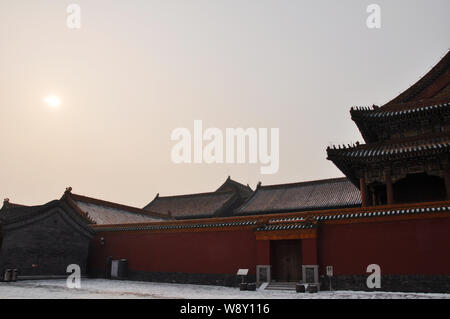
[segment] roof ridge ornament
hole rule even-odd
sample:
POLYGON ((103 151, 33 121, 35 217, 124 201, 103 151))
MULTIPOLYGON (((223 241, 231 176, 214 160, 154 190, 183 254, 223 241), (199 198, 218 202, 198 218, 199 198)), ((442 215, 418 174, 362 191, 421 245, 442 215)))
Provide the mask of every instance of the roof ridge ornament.
POLYGON ((9 198, 5 198, 3 202, 3 207, 1 208, 9 208, 10 204, 10 200, 9 198))
POLYGON ((66 187, 65 192, 66 193, 71 193, 72 191, 72 187, 68 186, 70 187, 66 187))

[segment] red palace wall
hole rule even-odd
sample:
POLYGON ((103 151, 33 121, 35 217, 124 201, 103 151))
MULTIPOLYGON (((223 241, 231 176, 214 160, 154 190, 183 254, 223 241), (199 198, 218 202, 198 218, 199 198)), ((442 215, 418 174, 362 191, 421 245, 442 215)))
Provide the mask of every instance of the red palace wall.
POLYGON ((255 274, 256 257, 257 253, 255 236, 252 230, 242 231, 181 232, 154 233, 150 232, 124 232, 102 233, 98 234, 91 244, 90 254, 89 258, 91 269, 101 270, 105 269, 106 259, 111 256, 115 259, 128 259, 128 266, 130 270, 152 272, 177 272, 199 274, 235 274, 239 268, 248 268, 251 274, 255 274), (100 245, 100 237, 104 238, 105 245, 100 245))
MULTIPOLYGON (((400 275, 450 275, 450 218, 434 218, 387 222, 354 223, 346 224, 324 224, 319 226, 318 239, 302 239, 302 264, 307 265, 319 264, 320 273, 324 274, 327 265, 333 265, 334 275, 367 275, 366 269, 369 264, 377 264, 381 266, 382 274, 400 275)), ((255 274, 256 265, 270 265, 270 240, 257 240, 253 230, 237 230, 230 231, 180 232, 120 232, 98 233, 91 243, 89 258, 90 269, 104 271, 107 257, 111 256, 115 259, 128 259, 130 270, 152 272, 174 272, 198 274, 236 274, 238 268, 248 268, 251 274, 255 274), (104 237, 104 245, 100 244, 100 237, 104 237)))
POLYGON ((366 274, 366 269, 369 264, 380 264, 382 274, 400 275, 450 275, 450 219, 439 219, 399 221, 393 222, 367 223, 338 225, 334 224, 323 225, 320 230, 318 243, 320 272, 324 274, 327 265, 333 265, 334 275, 366 274))
POLYGON ((303 239, 302 242, 302 264, 305 265, 314 265, 318 264, 318 253, 317 240, 315 239, 303 239))

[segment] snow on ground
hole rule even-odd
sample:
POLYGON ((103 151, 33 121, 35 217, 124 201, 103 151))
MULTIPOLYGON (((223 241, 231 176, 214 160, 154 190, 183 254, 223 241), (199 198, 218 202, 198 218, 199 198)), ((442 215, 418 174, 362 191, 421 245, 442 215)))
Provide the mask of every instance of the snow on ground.
POLYGON ((297 293, 293 291, 280 291, 258 290, 254 292, 248 291, 240 291, 236 288, 213 286, 142 282, 95 279, 82 279, 80 289, 67 289, 65 280, 54 280, 24 281, 12 283, 0 283, 0 299, 7 298, 24 299, 37 299, 41 298, 52 299, 81 299, 90 298, 94 299, 115 298, 149 298, 154 299, 161 298, 210 299, 244 299, 248 298, 255 299, 437 299, 450 299, 450 294, 403 293, 377 292, 335 291, 334 292, 324 291, 315 294, 303 293, 297 293))

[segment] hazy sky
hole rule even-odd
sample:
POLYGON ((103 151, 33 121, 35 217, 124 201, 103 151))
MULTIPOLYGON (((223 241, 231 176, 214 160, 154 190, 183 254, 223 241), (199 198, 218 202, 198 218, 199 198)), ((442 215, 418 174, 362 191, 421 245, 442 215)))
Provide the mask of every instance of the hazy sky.
POLYGON ((362 139, 349 114, 350 106, 383 104, 415 82, 447 52, 450 42, 450 0, 399 1, 359 0, 336 1, 264 0, 135 0, 131 1, 93 0, 0 0, 0 196, 23 204, 40 204, 61 196, 66 186, 71 186, 76 193, 141 207, 153 199, 157 191, 163 195, 213 191, 229 176, 254 188, 256 183, 271 184, 302 181, 343 176, 326 157, 326 147, 331 144, 355 142, 362 139), (193 129, 193 120, 202 120, 205 127, 230 128, 280 128, 280 169, 276 175, 260 175, 260 164, 205 164, 177 165, 171 162, 170 152, 175 143, 170 138, 172 130, 178 127, 193 129), (66 27, 66 8, 72 2, 81 6, 81 29, 73 30, 66 27), (382 29, 368 29, 366 7, 373 2, 381 6, 382 29), (63 102, 58 109, 49 108, 42 100, 49 94, 56 94, 63 102))

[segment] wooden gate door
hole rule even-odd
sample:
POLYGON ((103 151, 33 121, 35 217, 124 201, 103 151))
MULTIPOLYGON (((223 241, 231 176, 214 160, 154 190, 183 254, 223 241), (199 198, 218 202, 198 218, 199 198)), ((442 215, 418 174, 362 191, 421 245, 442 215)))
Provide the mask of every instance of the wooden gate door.
POLYGON ((279 240, 275 241, 271 241, 271 255, 272 273, 272 277, 275 281, 284 282, 296 282, 301 280, 301 240, 279 240))

